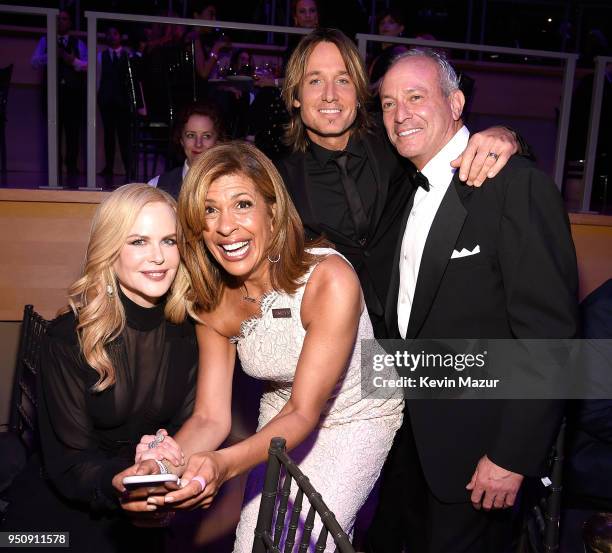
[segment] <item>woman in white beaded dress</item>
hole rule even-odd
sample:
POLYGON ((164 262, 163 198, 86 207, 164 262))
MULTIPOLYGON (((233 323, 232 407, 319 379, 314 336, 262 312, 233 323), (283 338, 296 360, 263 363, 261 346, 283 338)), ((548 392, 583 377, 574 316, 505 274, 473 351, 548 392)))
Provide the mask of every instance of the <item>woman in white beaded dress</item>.
MULTIPOLYGON (((199 158, 183 184, 179 200, 179 248, 192 279, 191 312, 200 322, 196 332, 201 356, 195 410, 173 439, 169 437, 156 448, 148 448, 154 436, 143 436, 137 457, 142 463, 115 477, 115 486, 122 491, 121 479, 130 472, 159 472, 158 464, 146 459, 161 459, 173 448, 180 447, 188 460, 182 476, 189 483, 180 490, 148 498, 148 506, 179 509, 209 506, 222 483, 251 468, 234 551, 251 551, 263 480, 263 468, 271 438, 282 435, 294 459, 312 482, 347 533, 351 533, 356 516, 377 479, 402 418, 403 401, 400 394, 383 400, 362 396, 360 358, 361 340, 374 337, 356 274, 348 262, 329 248, 305 248, 302 224, 275 167, 257 148, 245 143, 232 143, 214 147, 199 158), (230 447, 218 449, 230 432, 232 381, 236 351, 246 373, 270 383, 261 400, 258 430, 254 435, 230 447)), ((145 510, 144 501, 123 501, 126 510, 145 510)), ((334 548, 330 538, 327 548, 334 548)), ((176 472, 184 468, 169 467, 176 472)))

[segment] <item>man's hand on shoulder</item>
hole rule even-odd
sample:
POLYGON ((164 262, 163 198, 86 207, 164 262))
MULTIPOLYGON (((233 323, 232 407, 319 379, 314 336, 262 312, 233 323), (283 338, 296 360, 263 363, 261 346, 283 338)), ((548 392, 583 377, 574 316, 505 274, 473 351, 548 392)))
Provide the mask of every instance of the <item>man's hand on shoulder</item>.
POLYGON ((486 510, 508 508, 514 505, 518 491, 523 481, 523 475, 509 471, 497 465, 493 462, 486 455, 481 458, 471 479, 466 488, 471 491, 471 501, 476 510, 482 508, 486 510))
POLYGON ((467 185, 480 187, 487 178, 493 178, 506 164, 511 156, 519 151, 519 143, 515 133, 505 127, 497 126, 472 135, 464 152, 457 158, 451 162, 451 166, 459 169, 459 176, 462 181, 467 181, 467 185))

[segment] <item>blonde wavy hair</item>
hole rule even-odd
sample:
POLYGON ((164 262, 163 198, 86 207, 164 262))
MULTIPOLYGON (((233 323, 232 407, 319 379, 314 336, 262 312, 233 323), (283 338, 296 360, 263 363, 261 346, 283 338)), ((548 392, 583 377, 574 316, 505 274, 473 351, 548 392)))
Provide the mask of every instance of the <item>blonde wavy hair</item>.
MULTIPOLYGON (((100 204, 93 217, 82 276, 68 288, 68 302, 77 319, 77 333, 82 353, 86 361, 100 375, 92 390, 99 393, 115 384, 116 378, 115 369, 108 347, 121 333, 126 325, 125 312, 118 294, 116 276, 113 266, 142 208, 149 203, 161 202, 167 204, 176 212, 176 202, 168 193, 145 184, 127 184, 114 191, 100 204)), ((181 262, 166 299, 165 314, 167 318, 177 323, 184 320, 187 312, 184 297, 190 286, 188 273, 181 262)))
POLYGON ((184 180, 178 200, 178 213, 179 221, 178 236, 179 250, 190 275, 192 290, 187 299, 189 313, 197 319, 197 312, 210 312, 218 306, 226 286, 232 283, 232 277, 223 270, 208 251, 204 242, 203 233, 206 229, 205 203, 209 188, 214 181, 226 175, 241 175, 251 180, 266 202, 272 222, 272 233, 266 254, 273 259, 280 255, 279 261, 270 265, 271 288, 293 294, 301 284, 301 279, 318 257, 305 251, 304 229, 299 216, 291 200, 280 175, 271 161, 257 147, 245 142, 235 141, 214 147, 199 156, 184 180))

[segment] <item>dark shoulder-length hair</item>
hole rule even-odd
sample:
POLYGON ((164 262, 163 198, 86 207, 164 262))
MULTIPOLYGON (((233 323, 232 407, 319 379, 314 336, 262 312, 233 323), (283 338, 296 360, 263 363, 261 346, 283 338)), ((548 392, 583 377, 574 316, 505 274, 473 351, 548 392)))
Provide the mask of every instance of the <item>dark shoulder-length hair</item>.
POLYGON ((206 248, 202 235, 206 229, 205 202, 211 184, 219 178, 229 175, 241 175, 251 180, 267 205, 272 224, 272 233, 266 253, 273 260, 280 256, 278 262, 270 264, 270 283, 273 289, 292 294, 300 287, 302 278, 318 257, 305 251, 304 229, 299 216, 290 198, 280 175, 271 161, 257 147, 245 142, 235 141, 215 146, 199 156, 183 182, 178 201, 178 215, 179 219, 178 240, 181 255, 191 277, 192 291, 188 298, 190 313, 196 317, 198 312, 210 312, 218 306, 226 286, 232 283, 233 278, 223 270, 206 248))
POLYGON ((368 86, 368 77, 363 61, 355 44, 343 33, 336 29, 318 28, 302 38, 288 61, 282 92, 282 96, 287 109, 291 116, 285 135, 285 143, 296 151, 305 151, 308 144, 308 139, 305 126, 302 120, 299 108, 294 107, 294 101, 299 99, 300 91, 309 57, 316 46, 322 42, 330 42, 337 47, 342 57, 348 73, 356 88, 357 104, 357 110, 356 119, 353 127, 355 131, 360 132, 369 130, 373 124, 367 108, 371 98, 368 86))

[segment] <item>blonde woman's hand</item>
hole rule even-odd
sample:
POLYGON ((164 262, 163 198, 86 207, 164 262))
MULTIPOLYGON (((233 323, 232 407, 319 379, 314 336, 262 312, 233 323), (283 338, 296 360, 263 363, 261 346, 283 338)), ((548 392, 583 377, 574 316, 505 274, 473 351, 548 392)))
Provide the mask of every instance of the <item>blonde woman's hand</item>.
POLYGON ((185 465, 185 457, 180 446, 172 437, 170 437, 165 429, 160 429, 156 435, 146 435, 142 436, 140 442, 136 447, 135 462, 139 463, 145 460, 167 460, 177 467, 185 465), (163 441, 159 442, 158 435, 163 435, 163 441), (149 447, 153 442, 156 447, 149 447))
POLYGON ((156 527, 168 525, 175 512, 168 507, 164 508, 157 507, 153 498, 158 497, 163 501, 163 497, 170 491, 178 489, 177 484, 171 482, 164 485, 157 485, 143 486, 128 490, 123 484, 123 479, 127 476, 157 474, 159 469, 153 461, 149 460, 134 465, 115 475, 112 481, 113 486, 119 497, 119 504, 134 525, 142 527, 156 527))

